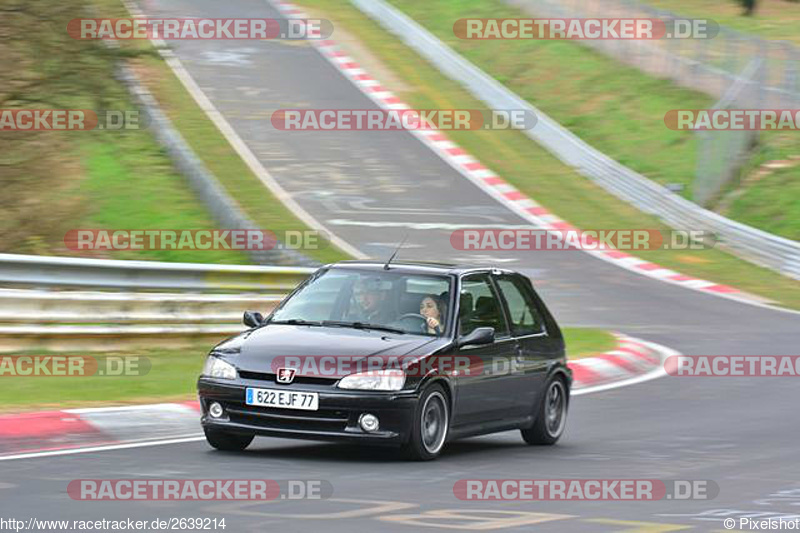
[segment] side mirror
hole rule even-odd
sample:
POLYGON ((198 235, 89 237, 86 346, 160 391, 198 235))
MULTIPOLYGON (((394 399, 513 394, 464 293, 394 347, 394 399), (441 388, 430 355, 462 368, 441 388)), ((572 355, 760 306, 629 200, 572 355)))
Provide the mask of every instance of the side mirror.
POLYGON ((252 311, 245 311, 243 317, 243 324, 251 328, 257 327, 263 324, 264 319, 262 314, 258 312, 252 311))
POLYGON ((472 345, 484 345, 493 343, 495 339, 495 331, 493 327, 482 327, 477 328, 467 335, 460 337, 458 341, 458 347, 472 345))

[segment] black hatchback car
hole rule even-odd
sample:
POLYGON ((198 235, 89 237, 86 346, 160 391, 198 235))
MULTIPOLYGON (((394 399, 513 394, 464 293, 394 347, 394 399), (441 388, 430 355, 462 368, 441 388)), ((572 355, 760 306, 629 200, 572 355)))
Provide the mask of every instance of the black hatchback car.
POLYGON ((204 431, 210 445, 221 450, 243 450, 256 435, 319 440, 332 440, 400 446, 415 459, 434 459, 448 440, 518 428, 529 444, 553 444, 563 435, 572 378, 566 363, 564 340, 558 325, 526 277, 511 270, 422 263, 389 264, 347 261, 322 267, 295 289, 265 320, 259 313, 245 312, 244 321, 250 329, 217 345, 210 353, 198 383, 204 431))

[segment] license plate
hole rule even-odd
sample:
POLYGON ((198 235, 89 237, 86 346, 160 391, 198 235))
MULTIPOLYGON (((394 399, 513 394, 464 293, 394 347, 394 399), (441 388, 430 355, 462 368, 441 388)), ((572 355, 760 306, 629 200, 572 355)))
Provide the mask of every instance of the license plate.
POLYGON ((316 411, 318 408, 319 398, 318 393, 268 389, 250 388, 246 388, 246 404, 267 407, 316 411))

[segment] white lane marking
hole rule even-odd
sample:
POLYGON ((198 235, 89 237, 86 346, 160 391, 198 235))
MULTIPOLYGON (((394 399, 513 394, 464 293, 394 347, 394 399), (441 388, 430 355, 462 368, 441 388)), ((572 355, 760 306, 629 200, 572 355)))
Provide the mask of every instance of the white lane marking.
POLYGON ((175 413, 173 412, 184 411, 195 413, 199 413, 199 410, 187 405, 180 403, 171 403, 166 403, 123 406, 104 407, 84 408, 66 409, 62 411, 72 414, 83 414, 104 413, 134 411, 153 411, 175 413))
POLYGON ((56 450, 40 452, 33 452, 4 456, 0 456, 0 461, 37 458, 53 456, 72 455, 76 454, 145 447, 192 442, 205 440, 205 436, 192 436, 188 437, 174 438, 151 441, 126 443, 61 450, 56 450))
MULTIPOLYGON (((174 53, 168 49, 167 44, 162 39, 150 39, 169 67, 178 78, 197 104, 214 124, 250 169, 276 198, 280 201, 299 219, 311 228, 325 232, 332 243, 346 253, 357 259, 367 259, 366 255, 350 244, 326 229, 324 225, 298 204, 294 199, 270 174, 243 140, 205 94, 174 53)), ((130 0, 121 0, 132 17, 143 17, 144 13, 130 0)))
POLYGON ((207 63, 216 64, 222 64, 226 66, 248 66, 252 64, 252 62, 245 54, 238 51, 230 50, 226 51, 204 51, 202 54, 207 63))

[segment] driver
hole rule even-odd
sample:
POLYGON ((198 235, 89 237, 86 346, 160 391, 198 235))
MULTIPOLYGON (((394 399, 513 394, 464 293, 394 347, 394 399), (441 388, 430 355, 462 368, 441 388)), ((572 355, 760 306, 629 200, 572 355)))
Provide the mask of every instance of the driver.
POLYGON ((390 315, 388 307, 385 301, 385 293, 381 289, 381 280, 377 278, 360 277, 354 287, 354 293, 356 308, 349 311, 348 316, 349 320, 372 324, 378 324, 385 325, 390 323, 392 319, 390 315))

